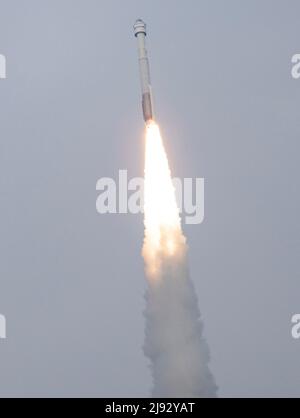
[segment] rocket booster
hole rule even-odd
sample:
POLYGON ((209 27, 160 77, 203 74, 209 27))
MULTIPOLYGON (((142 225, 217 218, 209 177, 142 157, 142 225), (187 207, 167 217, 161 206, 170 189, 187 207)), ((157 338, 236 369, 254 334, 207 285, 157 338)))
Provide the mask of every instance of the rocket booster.
POLYGON ((150 78, 150 74, 149 63, 146 49, 145 45, 146 29, 146 24, 139 18, 134 25, 134 33, 137 39, 138 43, 138 48, 139 66, 141 83, 142 95, 142 104, 144 120, 147 123, 154 119, 153 110, 153 105, 151 85, 150 78))

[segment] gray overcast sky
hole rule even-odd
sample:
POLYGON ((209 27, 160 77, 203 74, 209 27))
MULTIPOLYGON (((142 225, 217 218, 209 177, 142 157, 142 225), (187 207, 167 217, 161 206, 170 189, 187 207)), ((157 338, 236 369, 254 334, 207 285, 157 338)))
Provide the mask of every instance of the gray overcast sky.
POLYGON ((190 249, 190 263, 212 356, 211 366, 223 396, 300 396, 300 342, 291 338, 291 316, 300 311, 299 250, 300 179, 299 175, 300 131, 299 112, 300 82, 291 78, 291 56, 300 51, 299 0, 218 0, 150 0, 43 0, 0 0, 0 53, 6 55, 8 78, 0 81, 0 183, 1 190, 0 221, 0 313, 7 315, 9 339, 0 342, 0 395, 61 395, 148 396, 151 380, 142 349, 144 334, 143 297, 146 286, 140 253, 143 237, 142 217, 133 215, 101 216, 95 212, 96 180, 103 176, 116 177, 119 169, 127 168, 133 177, 143 174, 143 126, 141 110, 136 45, 132 28, 135 18, 142 17, 149 26, 148 45, 157 116, 162 129, 174 176, 205 177, 205 221, 202 225, 185 227, 190 249))

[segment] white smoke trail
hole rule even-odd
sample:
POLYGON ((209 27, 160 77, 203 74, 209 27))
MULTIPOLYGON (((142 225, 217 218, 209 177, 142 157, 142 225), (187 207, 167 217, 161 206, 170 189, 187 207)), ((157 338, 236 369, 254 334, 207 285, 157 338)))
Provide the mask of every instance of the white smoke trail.
POLYGON ((209 349, 203 337, 203 325, 201 321, 196 294, 188 272, 186 241, 181 229, 179 214, 167 159, 158 127, 154 122, 147 126, 146 139, 145 184, 145 237, 143 251, 146 274, 148 281, 148 290, 146 296, 146 332, 144 348, 145 355, 150 359, 153 382, 153 397, 217 397, 217 389, 214 379, 209 369, 209 349))

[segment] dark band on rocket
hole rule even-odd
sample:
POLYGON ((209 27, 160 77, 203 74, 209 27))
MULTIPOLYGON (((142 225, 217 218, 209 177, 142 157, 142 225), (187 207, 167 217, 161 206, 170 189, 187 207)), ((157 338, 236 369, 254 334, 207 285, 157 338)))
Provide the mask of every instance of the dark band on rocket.
POLYGON ((151 97, 150 93, 144 93, 142 97, 142 101, 143 113, 145 122, 149 121, 149 120, 153 119, 153 113, 151 101, 151 97))

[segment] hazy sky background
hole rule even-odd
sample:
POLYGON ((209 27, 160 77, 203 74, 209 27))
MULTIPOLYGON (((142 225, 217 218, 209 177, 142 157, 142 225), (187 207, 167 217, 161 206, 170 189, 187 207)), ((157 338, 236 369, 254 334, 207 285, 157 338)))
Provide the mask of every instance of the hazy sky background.
POLYGON ((199 1, 89 0, 0 0, 0 53, 7 55, 8 80, 0 80, 0 185, 1 189, 0 222, 0 312, 7 316, 8 340, 0 342, 0 395, 60 395, 147 396, 150 392, 151 379, 142 350, 144 336, 143 297, 146 287, 141 256, 143 233, 142 217, 131 215, 100 215, 96 213, 96 181, 103 176, 116 177, 119 169, 128 169, 131 176, 143 176, 143 126, 137 58, 137 47, 132 27, 136 18, 142 17, 148 24, 148 44, 157 118, 161 126, 174 176, 205 177, 205 220, 202 225, 185 227, 190 249, 190 266, 205 324, 205 332, 212 354, 211 366, 223 396, 300 396, 300 342, 291 338, 291 316, 300 311, 299 255, 300 243, 299 152, 300 125, 299 112, 300 82, 291 78, 291 56, 300 52, 299 0, 255 0, 199 1))

